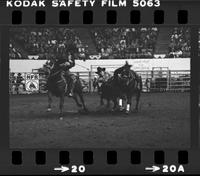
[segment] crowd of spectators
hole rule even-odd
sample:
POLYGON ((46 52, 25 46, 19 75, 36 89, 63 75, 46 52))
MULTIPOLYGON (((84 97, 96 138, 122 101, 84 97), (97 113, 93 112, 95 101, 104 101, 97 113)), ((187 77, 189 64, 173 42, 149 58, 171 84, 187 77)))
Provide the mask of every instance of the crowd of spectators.
MULTIPOLYGON (((92 43, 94 44, 97 51, 102 59, 123 59, 146 58, 154 58, 154 54, 158 36, 159 32, 159 29, 155 27, 139 27, 133 28, 118 27, 114 28, 98 28, 88 29, 92 39, 92 43)), ((23 50, 27 52, 31 56, 37 55, 39 59, 48 59, 55 58, 57 53, 67 53, 72 45, 75 46, 75 50, 73 51, 78 53, 80 59, 89 58, 88 49, 86 45, 80 40, 79 35, 76 30, 69 28, 13 28, 11 31, 12 40, 19 44, 23 48, 20 52, 11 41, 9 49, 9 54, 11 59, 21 59, 23 50)), ((166 57, 190 57, 190 33, 188 28, 179 28, 181 27, 173 29, 169 45, 169 52, 163 54, 166 54, 166 57)))
POLYGON ((97 49, 99 53, 101 53, 102 57, 105 58, 114 58, 119 59, 130 58, 128 59, 135 58, 153 58, 154 50, 155 50, 155 46, 158 34, 158 28, 142 27, 144 28, 95 28, 91 30, 92 36, 97 49))
POLYGON ((56 53, 63 53, 67 52, 69 47, 73 45, 75 46, 77 50, 73 52, 76 52, 82 54, 82 52, 85 52, 84 47, 81 41, 74 30, 73 29, 65 28, 16 28, 10 33, 14 34, 12 36, 14 40, 18 42, 29 55, 38 55, 40 59, 48 59, 55 56, 56 53))
POLYGON ((181 57, 190 57, 191 44, 190 43, 190 32, 188 28, 181 28, 175 27, 177 28, 174 28, 172 33, 170 42, 169 47, 169 51, 167 57, 176 57, 174 58, 181 57))
POLYGON ((10 43, 9 46, 9 58, 12 59, 21 59, 22 57, 21 53, 14 47, 12 43, 10 43))

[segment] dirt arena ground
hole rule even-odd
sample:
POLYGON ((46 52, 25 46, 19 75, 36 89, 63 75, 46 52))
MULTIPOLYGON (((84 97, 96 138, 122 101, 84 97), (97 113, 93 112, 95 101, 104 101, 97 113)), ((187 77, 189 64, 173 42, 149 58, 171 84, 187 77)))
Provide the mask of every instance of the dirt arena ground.
POLYGON ((131 113, 130 115, 118 114, 112 114, 108 112, 95 112, 95 111, 99 104, 99 99, 97 95, 91 94, 85 94, 85 100, 88 108, 91 112, 87 114, 81 114, 76 112, 77 108, 73 100, 68 98, 65 99, 65 112, 63 120, 59 120, 58 115, 58 99, 54 97, 53 108, 52 112, 46 112, 47 103, 47 99, 46 95, 12 95, 10 98, 10 147, 15 148, 181 148, 179 147, 185 148, 190 146, 190 108, 189 93, 143 93, 141 98, 140 109, 139 113, 131 113))

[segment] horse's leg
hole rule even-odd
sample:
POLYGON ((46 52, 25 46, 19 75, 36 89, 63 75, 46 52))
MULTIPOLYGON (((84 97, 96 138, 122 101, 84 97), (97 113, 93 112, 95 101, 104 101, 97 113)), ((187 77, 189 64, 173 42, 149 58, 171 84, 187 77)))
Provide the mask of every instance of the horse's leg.
POLYGON ((64 94, 60 96, 60 102, 59 109, 60 107, 59 117, 62 118, 63 118, 63 110, 64 100, 64 96, 65 98, 64 94))
POLYGON ((140 90, 138 90, 136 96, 136 104, 135 109, 137 113, 138 109, 141 93, 140 90))
POLYGON ((81 92, 78 94, 82 104, 82 106, 85 112, 86 111, 87 113, 88 109, 86 107, 85 103, 82 92, 81 92))
POLYGON ((101 94, 100 99, 100 106, 103 106, 104 105, 103 96, 101 94))
POLYGON ((119 106, 119 110, 122 111, 124 110, 123 105, 123 97, 121 95, 119 98, 119 104, 118 102, 119 106))
POLYGON ((112 111, 115 111, 117 108, 117 98, 113 98, 112 100, 114 105, 113 106, 112 111))
POLYGON ((107 98, 107 109, 111 108, 110 107, 110 100, 111 99, 107 98))
POLYGON ((75 101, 78 107, 82 107, 82 106, 79 102, 78 100, 77 93, 74 93, 73 98, 75 101))
POLYGON ((49 112, 53 109, 51 108, 52 102, 52 94, 49 90, 47 93, 48 97, 48 106, 47 111, 49 112))
POLYGON ((131 94, 127 94, 127 101, 126 110, 126 114, 129 114, 131 110, 132 99, 132 95, 131 94))

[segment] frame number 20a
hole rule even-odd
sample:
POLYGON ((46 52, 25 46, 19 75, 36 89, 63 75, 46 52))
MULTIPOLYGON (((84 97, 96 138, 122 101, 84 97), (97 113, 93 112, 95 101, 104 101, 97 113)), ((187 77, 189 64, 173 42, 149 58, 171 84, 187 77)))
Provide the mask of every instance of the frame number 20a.
POLYGON ((180 172, 184 173, 185 170, 184 169, 183 165, 175 166, 177 165, 163 165, 163 167, 162 172, 165 173, 182 173, 180 172))
POLYGON ((157 172, 159 171, 165 173, 184 173, 185 171, 184 167, 182 166, 184 165, 175 166, 177 165, 164 165, 162 166, 158 167, 160 166, 145 167, 145 170, 151 172, 157 172))

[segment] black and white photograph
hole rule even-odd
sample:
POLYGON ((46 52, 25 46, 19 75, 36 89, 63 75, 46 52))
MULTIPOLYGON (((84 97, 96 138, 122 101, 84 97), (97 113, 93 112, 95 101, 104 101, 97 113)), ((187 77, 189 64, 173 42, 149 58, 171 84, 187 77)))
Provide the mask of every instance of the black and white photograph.
POLYGON ((55 148, 178 148, 190 148, 190 83, 191 79, 190 68, 191 60, 190 29, 186 27, 139 27, 129 26, 105 27, 99 26, 87 27, 52 27, 10 27, 9 50, 9 143, 10 148, 44 148, 48 149, 55 148))

